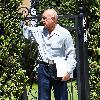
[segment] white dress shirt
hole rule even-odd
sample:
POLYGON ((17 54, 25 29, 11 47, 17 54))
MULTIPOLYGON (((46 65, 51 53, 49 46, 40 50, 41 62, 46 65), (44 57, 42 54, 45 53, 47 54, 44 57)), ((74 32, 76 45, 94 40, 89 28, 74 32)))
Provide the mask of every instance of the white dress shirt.
POLYGON ((71 73, 72 73, 74 69, 76 66, 75 54, 75 50, 73 42, 72 37, 70 34, 70 32, 66 29, 62 27, 58 24, 57 24, 55 28, 51 33, 50 35, 48 31, 48 30, 42 26, 34 27, 24 26, 23 31, 24 36, 28 39, 31 36, 32 39, 37 41, 36 42, 40 45, 38 47, 40 55, 41 55, 42 59, 44 62, 48 62, 48 60, 54 60, 55 64, 56 62, 58 77, 59 77, 63 76, 66 72, 71 73))

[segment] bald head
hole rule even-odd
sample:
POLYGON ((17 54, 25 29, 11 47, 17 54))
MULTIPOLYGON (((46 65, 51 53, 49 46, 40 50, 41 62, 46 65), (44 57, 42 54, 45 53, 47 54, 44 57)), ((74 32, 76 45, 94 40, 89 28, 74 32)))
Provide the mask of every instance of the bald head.
POLYGON ((43 12, 47 14, 50 16, 55 18, 56 21, 58 18, 57 12, 53 9, 48 9, 43 12))
POLYGON ((42 20, 41 20, 45 28, 46 27, 49 31, 49 32, 53 31, 57 23, 58 16, 57 13, 54 9, 47 9, 47 11, 46 9, 42 15, 42 20))

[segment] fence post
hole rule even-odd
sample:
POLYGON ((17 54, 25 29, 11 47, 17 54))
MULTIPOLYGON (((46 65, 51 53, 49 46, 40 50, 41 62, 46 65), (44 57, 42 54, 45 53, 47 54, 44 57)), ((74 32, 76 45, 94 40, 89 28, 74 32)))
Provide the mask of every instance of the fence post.
POLYGON ((83 0, 78 0, 79 2, 79 10, 78 25, 78 29, 79 27, 78 34, 78 41, 79 45, 78 43, 79 47, 79 64, 80 62, 79 66, 80 64, 79 68, 80 66, 79 71, 80 75, 78 75, 79 79, 78 77, 80 83, 78 83, 79 87, 78 85, 78 92, 79 90, 78 95, 79 100, 89 100, 89 73, 88 58, 88 52, 87 54, 88 50, 87 41, 86 37, 87 35, 84 30, 84 17, 85 19, 84 10, 84 5, 83 0))

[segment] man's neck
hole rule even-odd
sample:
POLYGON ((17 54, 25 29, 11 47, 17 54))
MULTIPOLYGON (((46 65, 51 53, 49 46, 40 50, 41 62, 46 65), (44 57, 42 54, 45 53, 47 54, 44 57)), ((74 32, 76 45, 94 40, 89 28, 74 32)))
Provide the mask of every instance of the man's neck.
POLYGON ((48 28, 49 34, 51 34, 51 32, 55 29, 56 25, 56 24, 52 26, 53 27, 48 28))

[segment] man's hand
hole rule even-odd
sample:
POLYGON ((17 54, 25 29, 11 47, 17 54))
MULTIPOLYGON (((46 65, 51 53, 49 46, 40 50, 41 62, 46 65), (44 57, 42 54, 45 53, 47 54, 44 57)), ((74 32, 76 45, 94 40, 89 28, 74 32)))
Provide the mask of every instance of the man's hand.
POLYGON ((68 81, 70 78, 70 74, 68 73, 66 73, 62 79, 62 81, 68 81))

